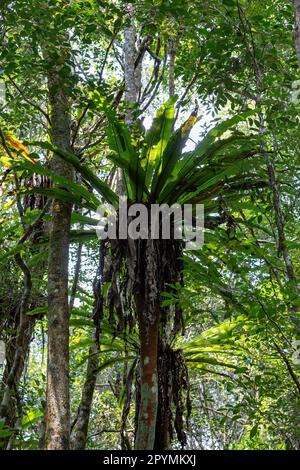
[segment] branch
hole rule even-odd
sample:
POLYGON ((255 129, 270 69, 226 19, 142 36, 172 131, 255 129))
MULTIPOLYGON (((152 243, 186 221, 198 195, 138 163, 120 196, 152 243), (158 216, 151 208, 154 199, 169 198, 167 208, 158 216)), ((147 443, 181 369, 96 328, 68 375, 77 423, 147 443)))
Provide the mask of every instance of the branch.
POLYGON ((24 94, 20 88, 8 74, 8 78, 9 80, 12 84, 18 91, 23 98, 25 102, 26 102, 43 114, 49 124, 51 125, 51 121, 49 115, 37 104, 28 99, 24 94))
MULTIPOLYGON (((88 110, 92 102, 92 100, 90 100, 87 104, 78 120, 77 124, 75 128, 71 143, 72 148, 73 147, 80 128, 82 122, 85 117, 88 110)), ((111 40, 106 50, 103 62, 100 69, 99 78, 99 82, 98 87, 102 82, 104 69, 107 61, 109 52, 111 48, 112 47, 116 37, 117 32, 111 40)))
POLYGON ((176 107, 177 108, 176 113, 174 120, 175 123, 178 118, 178 117, 181 105, 185 98, 188 93, 195 82, 197 78, 197 74, 195 74, 191 81, 190 81, 183 94, 179 100, 176 107))
POLYGON ((50 206, 51 202, 50 198, 45 204, 43 208, 39 214, 33 222, 29 225, 20 239, 18 240, 17 245, 19 245, 27 240, 27 239, 32 232, 36 227, 47 211, 50 206))
POLYGON ((300 383, 298 378, 293 370, 291 365, 288 359, 282 349, 274 342, 275 347, 278 352, 282 358, 292 379, 294 383, 295 384, 299 394, 300 396, 300 383))

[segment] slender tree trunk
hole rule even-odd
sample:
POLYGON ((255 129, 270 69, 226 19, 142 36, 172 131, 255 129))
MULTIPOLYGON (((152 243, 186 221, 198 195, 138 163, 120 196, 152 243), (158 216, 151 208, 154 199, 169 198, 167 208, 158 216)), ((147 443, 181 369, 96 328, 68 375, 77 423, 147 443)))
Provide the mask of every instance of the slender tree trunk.
MULTIPOLYGON (((291 320, 294 326, 297 339, 300 339, 300 331, 299 308, 297 304, 297 298, 299 295, 299 290, 292 260, 290 256, 286 241, 284 222, 284 216, 282 208, 280 189, 278 185, 275 166, 268 154, 264 145, 261 148, 263 155, 264 161, 266 165, 270 188, 272 192, 272 199, 278 238, 278 255, 283 257, 284 262, 288 279, 293 287, 295 299, 292 299, 289 309, 291 314, 291 320)), ((257 95, 254 99, 258 107, 259 107, 261 99, 262 79, 262 73, 260 64, 257 59, 254 45, 253 44, 251 53, 253 62, 255 79, 257 88, 257 95)), ((295 37, 297 53, 299 53, 300 39, 299 23, 300 19, 300 0, 294 0, 296 12, 296 20, 295 37)), ((259 111, 259 132, 262 137, 265 133, 265 123, 263 113, 259 111)))
MULTIPOLYGON (((46 429, 46 443, 47 449, 60 450, 69 449, 70 431, 69 375, 69 321, 68 286, 69 234, 72 208, 71 204, 54 200, 52 206, 52 224, 50 233, 48 271, 48 347, 47 380, 46 429)), ((70 150, 70 122, 69 118, 70 108, 59 67, 53 60, 50 53, 45 55, 49 62, 48 81, 49 99, 51 114, 51 140, 54 145, 64 150, 70 150)), ((70 180, 73 180, 73 168, 54 154, 51 161, 51 167, 54 172, 70 180)), ((64 63, 64 56, 60 57, 64 63)))
MULTIPOLYGON (((262 146, 263 155, 267 170, 270 188, 272 192, 272 197, 278 240, 278 255, 283 257, 286 270, 287 277, 293 288, 294 294, 289 306, 290 319, 294 329, 297 340, 300 338, 300 325, 298 300, 299 294, 299 289, 293 263, 287 246, 284 222, 284 215, 282 209, 280 189, 277 181, 275 164, 270 159, 266 149, 262 146)), ((300 0, 294 0, 296 24, 295 29, 295 44, 297 53, 299 68, 300 66, 300 0)), ((253 46, 252 51, 253 62, 255 73, 255 78, 257 87, 258 95, 255 100, 258 106, 260 103, 260 91, 262 87, 261 79, 262 79, 261 69, 256 56, 255 49, 253 46)), ((260 133, 263 136, 265 132, 265 126, 263 113, 259 113, 260 133)), ((299 426, 299 411, 296 403, 294 410, 294 414, 297 418, 299 426)), ((299 439, 297 435, 296 442, 297 449, 299 447, 299 439)))
MULTIPOLYGON (((291 321, 294 327, 297 339, 300 339, 300 329, 299 306, 296 304, 299 296, 299 289, 297 282, 294 266, 291 258, 289 252, 286 240, 284 217, 282 207, 280 189, 278 185, 276 174, 276 169, 265 148, 262 149, 264 161, 266 165, 270 187, 272 194, 272 199, 277 233, 278 241, 277 239, 278 255, 282 257, 285 265, 287 277, 293 288, 294 296, 291 300, 289 308, 291 321)), ((259 112, 260 132, 262 136, 265 134, 265 126, 263 114, 259 112)), ((257 102, 259 105, 259 98, 257 102)))
MULTIPOLYGON (((28 355, 35 321, 33 317, 22 315, 16 336, 8 347, 6 352, 7 362, 2 381, 4 384, 0 408, 0 418, 4 420, 6 428, 14 429, 17 418, 18 386, 24 370, 24 366, 28 355)), ((5 448, 10 438, 0 438, 0 448, 5 448)))
POLYGON ((86 446, 88 434, 88 429, 93 398, 98 374, 99 352, 99 346, 100 326, 103 315, 103 300, 102 287, 104 280, 105 244, 103 241, 100 246, 98 267, 93 284, 94 300, 93 318, 95 325, 93 336, 94 343, 90 346, 87 364, 86 378, 83 386, 81 400, 77 411, 77 415, 74 423, 71 435, 71 448, 75 450, 84 450, 86 446))
POLYGON ((24 288, 19 310, 19 323, 17 331, 17 335, 15 340, 14 353, 11 367, 7 375, 2 400, 0 406, 0 418, 4 420, 6 426, 11 427, 14 425, 16 418, 16 409, 12 399, 15 394, 16 398, 18 402, 18 384, 23 371, 26 358, 29 350, 29 346, 31 339, 34 322, 26 313, 28 307, 32 286, 32 280, 30 271, 26 263, 19 253, 15 257, 16 262, 22 271, 24 279, 24 288))
POLYGON ((134 7, 132 4, 128 4, 126 9, 128 14, 126 16, 128 24, 124 30, 124 44, 123 48, 124 52, 124 67, 125 89, 125 100, 128 106, 125 119, 127 125, 130 127, 134 124, 134 116, 133 109, 138 100, 141 83, 141 61, 136 68, 135 63, 137 58, 136 37, 136 32, 134 14, 134 7))
MULTIPOLYGON (((22 404, 19 395, 19 385, 29 353, 32 337, 36 320, 35 316, 26 315, 26 311, 35 307, 35 300, 31 298, 32 282, 32 274, 20 254, 16 254, 15 260, 23 274, 24 280, 24 288, 21 301, 17 303, 17 308, 13 308, 8 315, 11 319, 8 330, 12 331, 6 343, 6 366, 3 374, 0 394, 1 398, 0 411, 0 416, 5 422, 6 427, 10 429, 16 428, 16 421, 22 419, 20 411, 22 404)), ((17 243, 21 243, 29 238, 34 245, 45 232, 44 224, 42 221, 42 215, 48 205, 43 198, 39 198, 34 195, 31 195, 24 198, 22 210, 24 214, 28 208, 41 210, 40 215, 31 226, 24 227, 23 240, 17 243)), ((15 433, 8 438, 0 439, 0 448, 7 448, 13 445, 15 433)), ((32 186, 41 186, 42 182, 38 175, 33 175, 28 182, 32 186)), ((34 275, 37 277, 42 277, 45 270, 45 264, 41 263, 38 269, 35 268, 34 275)))
POLYGON ((179 45, 180 39, 182 32, 181 28, 178 29, 178 25, 176 25, 175 19, 171 17, 171 25, 172 31, 170 36, 169 45, 169 61, 168 65, 169 73, 168 81, 169 97, 172 97, 175 93, 176 89, 175 80, 175 66, 177 50, 179 45))
POLYGON ((78 408, 76 420, 71 435, 71 448, 74 450, 84 450, 86 446, 89 422, 93 398, 97 377, 97 369, 99 357, 99 350, 95 340, 95 344, 89 348, 89 355, 87 365, 86 378, 83 386, 80 404, 78 408))
POLYGON ((294 0, 295 18, 296 21, 294 33, 295 39, 295 43, 299 68, 300 66, 300 0, 294 0))
MULTIPOLYGON (((172 97, 175 93, 175 67, 176 51, 178 43, 177 37, 172 34, 170 38, 169 45, 169 81, 168 85, 169 87, 169 97, 172 97)), ((171 21, 173 25, 174 26, 175 26, 173 18, 171 21)))

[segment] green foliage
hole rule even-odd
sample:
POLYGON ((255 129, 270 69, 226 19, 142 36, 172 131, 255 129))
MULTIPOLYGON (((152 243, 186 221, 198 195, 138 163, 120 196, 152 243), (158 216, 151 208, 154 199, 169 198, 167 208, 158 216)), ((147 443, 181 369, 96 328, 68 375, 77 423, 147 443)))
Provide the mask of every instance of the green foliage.
MULTIPOLYGON (((80 267, 74 305, 70 320, 70 381, 72 421, 76 415, 95 333, 95 277, 100 244, 95 233, 97 207, 105 201, 118 208, 119 198, 111 183, 116 169, 122 173, 123 183, 129 202, 160 203, 205 203, 205 244, 201 250, 183 253, 183 285, 172 286, 172 292, 162 293, 162 309, 180 305, 184 317, 185 337, 176 339, 174 347, 182 350, 189 370, 192 407, 187 446, 202 449, 295 449, 299 443, 299 367, 294 361, 295 320, 299 317, 299 114, 299 103, 291 99, 300 75, 293 41, 294 17, 292 2, 231 0, 151 1, 134 2, 139 47, 148 46, 141 52, 143 80, 139 105, 132 108, 137 121, 132 128, 125 125, 128 107, 124 98, 123 30, 126 24, 124 2, 87 0, 3 1, 0 8, 1 27, 0 78, 5 85, 5 102, 0 101, 0 128, 13 134, 29 148, 29 155, 9 145, 10 155, 0 140, 1 184, 0 233, 0 339, 8 346, 12 344, 19 327, 18 310, 24 294, 24 273, 17 262, 19 254, 31 273, 32 288, 26 315, 34 324, 30 351, 14 397, 17 406, 16 421, 8 427, 0 419, 0 446, 9 439, 14 449, 37 449, 41 447, 46 386, 47 328, 47 262, 51 209, 43 210, 46 200, 60 199, 73 205, 69 271, 70 297, 79 260, 80 267), (53 62, 59 65, 59 75, 65 95, 71 104, 70 120, 72 140, 69 153, 49 144, 50 123, 47 74, 53 62), (53 154, 74 166, 77 179, 73 183, 50 170, 53 154), (176 95, 168 99, 170 43, 176 44, 175 77, 176 95), (266 163, 267 158, 273 166, 283 222, 285 251, 278 230, 278 202, 266 163), (288 279, 286 259, 293 263, 296 280, 288 279), (141 124, 143 117, 153 123, 144 130, 141 124), (38 221, 36 228, 21 241, 27 230, 38 221)), ((137 325, 128 326, 122 334, 111 326, 108 299, 111 285, 108 280, 102 287, 103 316, 99 330, 98 371, 87 441, 87 449, 121 448, 122 413, 127 399, 128 378, 136 363, 140 348, 137 325)), ((135 434, 133 397, 125 430, 130 444, 135 434)), ((134 376, 129 390, 134 393, 136 384, 134 376)))

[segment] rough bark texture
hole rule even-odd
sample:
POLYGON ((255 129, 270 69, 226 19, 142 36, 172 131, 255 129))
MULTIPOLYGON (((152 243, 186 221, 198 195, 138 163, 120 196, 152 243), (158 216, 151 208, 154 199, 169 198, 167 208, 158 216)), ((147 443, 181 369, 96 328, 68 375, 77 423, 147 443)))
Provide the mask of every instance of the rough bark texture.
MULTIPOLYGON (((46 449, 61 450, 69 448, 70 428, 69 389, 69 321, 68 288, 69 235, 72 205, 58 200, 54 200, 52 207, 52 223, 49 246, 48 277, 48 348, 47 381, 46 430, 46 449)), ((51 114, 51 140, 54 145, 64 150, 70 150, 70 139, 69 106, 68 99, 65 93, 59 68, 48 55, 49 65, 48 79, 49 99, 51 114)), ((73 168, 53 154, 51 162, 51 167, 54 172, 68 179, 73 179, 73 168)))
POLYGON ((295 19, 296 21, 294 33, 295 39, 295 43, 299 68, 300 66, 300 0, 294 0, 295 15, 295 19))
POLYGON ((175 60, 176 56, 177 42, 176 38, 172 35, 170 38, 169 51, 169 97, 172 97, 175 93, 175 60))
POLYGON ((165 450, 169 448, 175 430, 178 438, 183 446, 186 442, 184 430, 183 416, 187 407, 184 398, 183 392, 188 390, 188 379, 187 370, 181 352, 172 350, 171 345, 175 335, 179 332, 182 326, 181 310, 178 306, 172 305, 165 307, 161 307, 161 292, 171 291, 169 285, 181 282, 181 262, 179 258, 181 254, 181 245, 175 240, 149 240, 138 242, 136 253, 135 302, 138 318, 141 349, 140 357, 139 400, 137 425, 135 445, 136 450, 148 449, 165 450))
POLYGON ((134 118, 132 110, 134 105, 137 103, 141 85, 141 61, 137 67, 135 63, 137 58, 136 37, 136 32, 134 16, 134 6, 131 4, 127 4, 127 24, 124 30, 124 68, 125 90, 125 100, 128 104, 128 108, 125 121, 127 125, 132 126, 134 118))
POLYGON ((167 449, 173 436, 174 425, 179 440, 184 443, 183 416, 185 409, 181 393, 183 388, 187 388, 187 372, 179 351, 173 351, 169 346, 182 325, 181 312, 179 308, 173 305, 161 308, 161 292, 170 291, 169 284, 174 284, 181 281, 180 271, 181 263, 178 259, 181 253, 181 245, 175 240, 129 240, 112 244, 112 258, 113 262, 112 285, 110 294, 119 317, 119 323, 118 327, 132 324, 130 308, 127 312, 119 308, 117 286, 121 284, 124 288, 124 305, 130 306, 130 300, 131 294, 134 302, 133 309, 136 313, 139 328, 140 350, 138 378, 136 385, 136 421, 135 450, 167 449))
MULTIPOLYGON (((183 324, 181 307, 177 304, 161 308, 158 349, 158 409, 155 440, 154 447, 155 450, 168 450, 176 432, 178 439, 182 446, 186 444, 186 438, 184 430, 184 415, 189 415, 189 398, 188 373, 183 356, 180 350, 174 350, 172 346, 174 339, 179 332, 183 330, 183 324)), ((166 241, 161 240, 159 244, 160 248, 160 264, 159 268, 161 273, 160 292, 170 291, 170 285, 178 284, 182 284, 182 263, 180 259, 182 255, 182 246, 174 240, 166 241)))
MULTIPOLYGON (((5 340, 6 346, 5 350, 6 360, 5 368, 2 379, 0 394, 1 398, 0 411, 0 416, 4 421, 6 427, 11 430, 15 429, 17 420, 22 420, 22 405, 21 398, 19 394, 19 385, 24 369, 28 354, 36 320, 36 316, 32 316, 26 315, 26 311, 39 306, 43 296, 40 291, 38 300, 32 290, 32 275, 26 263, 20 254, 15 254, 15 261, 23 275, 24 283, 22 295, 18 300, 18 293, 14 290, 14 286, 11 286, 14 299, 14 303, 7 313, 2 312, 4 321, 6 320, 6 329, 9 333, 5 340)), ((25 231, 18 243, 23 243, 28 237, 33 245, 38 241, 41 235, 45 233, 45 228, 44 223, 39 216, 30 226, 24 227, 25 231)), ((34 195, 27 195, 24 199, 22 210, 25 213, 27 209, 40 209, 42 215, 43 209, 46 210, 47 205, 45 199, 37 197, 34 195)), ((0 448, 8 448, 13 442, 16 433, 12 433, 10 437, 0 439, 0 448)), ((37 175, 33 175, 29 178, 28 185, 35 186, 42 186, 45 182, 37 175)), ((35 268, 35 277, 41 277, 45 270, 45 264, 41 262, 39 268, 35 268)))
POLYGON ((169 43, 169 62, 168 66, 169 72, 168 86, 169 90, 169 97, 172 97, 175 93, 175 64, 177 51, 179 44, 182 31, 178 26, 173 18, 171 18, 170 23, 171 33, 169 43))
MULTIPOLYGON (((185 429, 188 429, 188 420, 190 415, 191 409, 189 390, 189 382, 188 371, 182 351, 178 350, 173 350, 169 345, 164 348, 159 350, 158 366, 159 376, 159 402, 154 450, 168 450, 176 432, 177 438, 183 448, 187 442, 185 429)), ((162 341, 159 342, 161 347, 162 341)))
MULTIPOLYGON (((174 290, 170 286, 181 282, 182 260, 182 246, 179 240, 144 239, 134 240, 129 238, 125 240, 113 240, 109 241, 111 258, 109 278, 111 286, 108 295, 108 301, 112 325, 119 331, 131 329, 137 319, 139 328, 140 350, 136 380, 135 450, 168 449, 175 430, 179 441, 184 445, 185 439, 183 416, 187 407, 183 392, 188 386, 187 370, 181 352, 172 350, 171 345, 176 335, 183 328, 181 308, 178 304, 161 307, 161 293, 174 290), (118 324, 114 325, 117 316, 118 324)), ((129 403, 125 406, 128 412, 129 403)))
MULTIPOLYGON (((23 372, 26 359, 28 355, 35 319, 32 317, 22 314, 16 337, 11 339, 11 341, 6 350, 6 366, 3 377, 4 388, 0 408, 0 418, 5 421, 5 425, 9 428, 14 428, 16 417, 16 406, 18 399, 16 395, 18 392, 18 385, 23 372)), ((1 447, 5 446, 2 442, 1 447)))
POLYGON ((99 352, 96 343, 89 348, 89 356, 87 366, 86 377, 84 385, 83 385, 81 401, 78 410, 75 424, 72 431, 71 438, 71 448, 74 450, 84 450, 86 446, 89 422, 92 403, 97 377, 97 371, 99 352))
MULTIPOLYGON (((157 253, 155 244, 153 240, 147 240, 146 245, 144 250, 140 250, 138 264, 140 269, 135 294, 135 301, 138 315, 139 333, 141 345, 140 358, 140 399, 137 431, 135 445, 135 450, 150 450, 154 447, 156 423, 158 400, 158 376, 157 372, 158 360, 158 346, 159 324, 160 311, 159 304, 159 293, 157 289, 157 282, 159 275, 157 271, 157 253)), ((142 240, 140 246, 144 245, 142 240)))
MULTIPOLYGON (((159 323, 159 304, 157 294, 155 289, 156 261, 155 245, 149 240, 146 245, 141 241, 138 255, 137 264, 133 269, 137 268, 139 272, 139 280, 135 285, 135 302, 137 313, 141 346, 140 357, 140 400, 138 408, 137 427, 135 441, 135 449, 139 450, 146 449, 153 449, 155 437, 156 421, 158 401, 158 387, 157 364, 159 323), (142 275, 142 269, 145 269, 144 275, 142 275)), ((141 61, 136 69, 135 62, 137 57, 135 24, 134 19, 134 5, 127 5, 127 14, 128 24, 124 32, 124 60, 125 82, 125 99, 128 104, 125 122, 132 129, 134 122, 133 107, 138 101, 141 84, 141 61)), ((133 255, 134 250, 128 255, 133 255)))

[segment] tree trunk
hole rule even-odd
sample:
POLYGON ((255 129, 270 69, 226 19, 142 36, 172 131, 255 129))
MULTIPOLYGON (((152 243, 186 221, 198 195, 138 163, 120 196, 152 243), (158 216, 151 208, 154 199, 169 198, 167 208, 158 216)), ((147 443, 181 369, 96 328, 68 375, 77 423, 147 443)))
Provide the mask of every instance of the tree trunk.
MULTIPOLYGON (((18 387, 20 380, 24 370, 24 366, 29 352, 29 348, 32 336, 35 320, 33 317, 22 315, 16 337, 10 341, 13 343, 7 346, 6 355, 7 361, 2 380, 4 384, 2 398, 0 408, 0 418, 4 420, 5 426, 9 429, 14 429, 17 417, 18 387)), ((0 448, 6 448, 6 446, 9 441, 9 437, 0 439, 0 448)))
POLYGON ((296 21, 294 33, 295 39, 295 43, 299 68, 300 66, 300 0, 294 0, 295 18, 296 21))
MULTIPOLYGON (((158 347, 158 312, 152 322, 147 319, 147 308, 144 308, 139 314, 139 333, 141 342, 140 365, 140 399, 138 421, 138 425, 135 443, 135 450, 152 450, 154 447, 158 401, 158 380, 157 369, 158 347)), ((137 307, 142 309, 142 304, 137 307)))
POLYGON ((71 435, 71 448, 74 450, 84 450, 86 446, 89 422, 92 403, 97 377, 97 370, 99 355, 99 351, 96 343, 89 348, 89 355, 88 359, 86 377, 82 392, 80 404, 78 408, 76 420, 71 435))
MULTIPOLYGON (((135 289, 135 302, 137 311, 141 349, 140 354, 140 401, 138 405, 137 427, 135 439, 135 449, 140 450, 146 449, 150 451, 154 447, 156 423, 158 400, 158 383, 157 368, 159 324, 159 300, 156 288, 157 278, 157 254, 155 244, 150 240, 145 243, 141 240, 137 263, 140 277, 135 289)), ((142 62, 136 63, 138 53, 136 47, 136 34, 133 5, 129 4, 127 10, 128 25, 124 31, 124 58, 125 80, 125 97, 128 107, 125 120, 130 129, 134 129, 134 106, 138 101, 141 84, 141 72, 142 62)))
POLYGON ((132 247, 128 247, 127 261, 129 270, 132 274, 135 265, 135 280, 134 291, 135 305, 138 318, 140 345, 139 377, 138 392, 139 401, 137 408, 138 413, 135 440, 135 450, 165 450, 169 448, 173 435, 173 428, 175 428, 179 441, 184 445, 185 441, 185 434, 183 430, 183 415, 186 409, 182 393, 184 389, 188 392, 188 377, 184 359, 180 351, 173 351, 170 345, 182 326, 181 309, 175 305, 161 307, 161 292, 170 291, 170 286, 181 282, 181 263, 180 259, 182 247, 176 240, 149 240, 128 241, 129 245, 135 243, 135 253, 132 247), (176 413, 173 418, 172 407, 176 413))
MULTIPOLYGON (((10 319, 8 329, 11 332, 8 337, 6 343, 6 366, 3 374, 0 394, 1 398, 0 411, 0 416, 4 421, 7 428, 12 429, 16 428, 17 419, 22 419, 21 413, 19 412, 22 407, 18 389, 26 361, 29 354, 30 346, 36 320, 36 316, 25 315, 27 310, 40 306, 35 304, 35 300, 31 298, 32 282, 32 274, 20 254, 16 254, 15 260, 23 274, 24 280, 24 288, 21 301, 16 298, 16 306, 9 312, 8 316, 10 319)), ((43 211, 46 211, 47 203, 43 198, 39 198, 34 195, 24 197, 22 212, 25 213, 27 209, 37 209, 41 210, 40 215, 31 226, 27 227, 23 235, 23 241, 30 237, 31 243, 34 245, 45 232, 45 227, 42 218, 43 211)), ((8 438, 4 438, 0 439, 0 448, 7 448, 8 444, 11 446, 14 440, 14 433, 8 438)), ((42 180, 36 175, 32 175, 27 183, 33 187, 42 185, 42 180)), ((35 268, 34 275, 37 277, 42 277, 45 271, 45 264, 41 263, 38 269, 35 268)), ((19 240, 19 243, 24 243, 19 240)))
POLYGON ((93 339, 94 343, 90 346, 87 364, 86 378, 83 386, 81 400, 77 411, 77 415, 74 423, 71 435, 71 448, 75 450, 84 450, 86 446, 88 434, 88 429, 92 404, 97 379, 98 371, 100 325, 103 317, 103 300, 102 287, 104 280, 105 245, 103 241, 100 246, 98 267, 93 284, 94 301, 93 318, 95 326, 93 334, 93 339))
POLYGON ((17 335, 15 341, 14 354, 10 369, 6 379, 2 400, 0 406, 0 418, 4 420, 6 426, 14 426, 16 415, 15 403, 12 402, 12 398, 15 394, 17 403, 18 401, 18 392, 17 387, 23 371, 25 362, 28 352, 32 334, 32 330, 34 322, 26 313, 29 303, 32 286, 32 282, 31 273, 26 263, 18 252, 15 256, 15 260, 23 273, 24 281, 24 288, 19 309, 19 323, 17 331, 17 335))
MULTIPOLYGON (((175 93, 175 67, 176 51, 178 44, 178 35, 176 38, 176 36, 172 34, 170 38, 169 45, 169 81, 168 85, 169 89, 169 97, 172 97, 175 93)), ((175 23, 173 19, 171 21, 173 27, 175 27, 175 23)))
POLYGON ((171 365, 168 359, 168 350, 162 346, 162 342, 160 337, 159 344, 158 366, 159 386, 159 404, 157 417, 156 430, 154 449, 157 450, 168 450, 170 446, 172 438, 171 433, 172 411, 171 412, 172 400, 172 374, 171 365))
POLYGON ((128 106, 125 121, 130 128, 134 122, 133 106, 138 102, 139 93, 141 85, 141 60, 136 68, 137 51, 136 44, 136 32, 134 16, 134 7, 132 4, 128 4, 126 8, 127 12, 126 16, 128 24, 124 29, 124 44, 123 48, 124 52, 124 68, 125 90, 125 100, 128 106))
POLYGON ((136 252, 136 278, 135 301, 138 318, 141 349, 140 358, 140 384, 139 391, 140 397, 135 444, 137 450, 145 449, 150 450, 156 449, 165 450, 169 448, 173 433, 174 422, 172 412, 172 407, 174 403, 176 413, 175 418, 175 428, 180 441, 184 442, 183 422, 182 417, 184 407, 181 393, 183 388, 187 383, 187 373, 184 362, 179 351, 173 351, 170 346, 181 325, 181 311, 173 305, 166 307, 161 307, 161 293, 170 290, 169 284, 173 285, 181 280, 181 262, 179 258, 181 254, 181 246, 175 240, 150 240, 139 240, 136 252))
MULTIPOLYGON (((158 345, 160 312, 159 307, 159 293, 157 289, 158 274, 157 269, 157 254, 153 240, 147 240, 145 249, 139 252, 138 266, 140 266, 137 287, 135 294, 135 300, 138 317, 140 343, 141 347, 140 356, 140 398, 137 430, 135 441, 135 450, 151 450, 154 448, 158 400, 158 375, 157 371, 158 363, 158 345), (144 275, 142 275, 141 269, 144 269, 144 275)), ((144 246, 144 241, 140 241, 140 246, 144 246)))
MULTIPOLYGON (((280 189, 278 185, 275 167, 264 146, 262 146, 263 156, 267 170, 270 188, 272 192, 272 200, 274 212, 278 241, 277 239, 278 256, 282 256, 285 265, 287 277, 293 289, 293 295, 290 300, 289 310, 291 321, 294 327, 297 340, 300 338, 300 324, 298 299, 299 295, 299 288, 297 282, 294 266, 291 258, 289 252, 286 240, 284 221, 284 216, 282 208, 280 189)), ((260 131, 260 135, 264 136, 265 132, 265 124, 263 114, 259 112, 260 131)), ((258 76, 258 83, 260 83, 260 77, 258 76)), ((258 98, 257 102, 258 106, 260 102, 258 98)))
MULTIPOLYGON (((48 450, 63 450, 69 448, 70 432, 69 374, 69 317, 68 294, 68 274, 69 240, 70 225, 72 208, 71 204, 54 200, 52 206, 52 222, 49 245, 48 276, 48 347, 47 380, 46 429, 46 445, 48 450)), ((69 117, 70 107, 63 84, 63 79, 60 73, 60 67, 52 60, 51 53, 45 56, 49 62, 48 81, 49 99, 51 114, 51 139, 53 144, 63 150, 70 150, 70 126, 69 117)), ((73 179, 73 168, 54 154, 51 161, 51 169, 57 174, 71 180, 73 179)), ((60 63, 64 62, 63 54, 59 54, 62 60, 60 63)))

